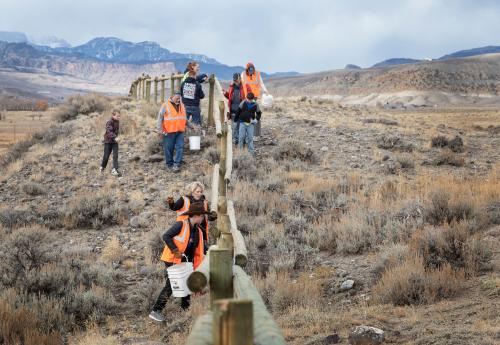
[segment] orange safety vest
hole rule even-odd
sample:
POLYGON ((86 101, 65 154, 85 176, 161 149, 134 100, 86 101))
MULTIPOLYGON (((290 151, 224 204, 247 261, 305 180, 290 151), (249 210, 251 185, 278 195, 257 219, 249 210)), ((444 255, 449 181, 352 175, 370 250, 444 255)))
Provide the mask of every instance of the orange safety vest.
POLYGON ((248 86, 254 95, 256 98, 260 97, 260 73, 259 71, 255 71, 251 76, 247 75, 246 70, 243 74, 242 82, 244 86, 243 89, 244 95, 246 98, 248 91, 248 86))
POLYGON ((162 108, 165 108, 165 111, 163 119, 162 127, 163 133, 185 132, 187 119, 185 107, 182 103, 179 106, 179 111, 177 111, 174 105, 170 101, 163 103, 162 108))
MULTIPOLYGON (((184 220, 182 228, 179 234, 173 238, 173 241, 176 246, 181 254, 185 252, 190 238, 190 234, 191 230, 189 220, 184 220)), ((195 249, 193 266, 195 270, 201 263, 204 257, 204 247, 202 231, 199 227, 195 227, 199 232, 199 240, 197 248, 195 249)), ((181 263, 182 259, 175 258, 173 253, 167 245, 165 245, 162 255, 160 259, 165 262, 177 264, 181 263)))
MULTIPOLYGON (((183 200, 184 200, 182 208, 176 211, 177 212, 177 216, 176 220, 179 221, 183 221, 188 219, 189 217, 186 215, 184 215, 189 209, 191 202, 189 198, 190 197, 183 196, 183 200)), ((206 227, 205 231, 206 233, 206 237, 208 240, 209 226, 208 215, 204 215, 205 219, 206 227)), ((205 211, 208 211, 208 202, 205 198, 204 203, 204 207, 205 211)))

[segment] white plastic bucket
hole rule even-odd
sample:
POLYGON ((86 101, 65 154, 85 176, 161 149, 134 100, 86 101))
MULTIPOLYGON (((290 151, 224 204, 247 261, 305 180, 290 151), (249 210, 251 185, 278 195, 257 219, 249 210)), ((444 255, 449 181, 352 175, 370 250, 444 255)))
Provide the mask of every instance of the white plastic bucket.
POLYGON ((273 104, 273 97, 272 95, 268 95, 264 94, 262 97, 262 106, 267 108, 272 106, 273 104))
POLYGON ((189 149, 192 151, 196 150, 200 150, 201 138, 200 136, 190 136, 189 139, 189 149))
POLYGON ((182 263, 171 266, 167 268, 168 276, 172 290, 172 295, 175 297, 184 297, 189 296, 191 292, 187 286, 187 279, 193 271, 193 263, 189 262, 182 262, 182 263))

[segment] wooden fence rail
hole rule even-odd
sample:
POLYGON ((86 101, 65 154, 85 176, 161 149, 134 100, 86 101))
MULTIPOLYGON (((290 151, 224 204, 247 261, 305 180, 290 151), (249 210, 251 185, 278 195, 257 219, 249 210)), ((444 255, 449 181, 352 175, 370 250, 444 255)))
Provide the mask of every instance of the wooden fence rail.
MULTIPOLYGON (((218 213, 217 226, 211 228, 211 236, 217 239, 217 244, 210 247, 202 263, 189 277, 187 283, 191 292, 202 292, 208 285, 210 293, 210 307, 211 311, 197 319, 187 340, 187 345, 286 345, 285 340, 279 328, 268 311, 258 291, 253 284, 250 277, 243 270, 247 263, 248 256, 244 238, 238 229, 234 204, 228 195, 232 183, 233 151, 231 123, 227 121, 228 104, 218 80, 213 74, 209 77, 208 126, 214 127, 219 153, 219 162, 213 166, 211 186, 210 210, 218 213), (214 110, 216 103, 219 110, 217 116, 214 110)), ((179 89, 183 75, 177 74, 152 78, 144 74, 132 82, 129 95, 132 99, 145 101, 151 104, 151 83, 154 82, 153 100, 155 104, 165 102, 165 82, 170 79, 170 95, 174 94, 175 89, 179 89), (158 83, 160 83, 160 96, 158 99, 158 83)))

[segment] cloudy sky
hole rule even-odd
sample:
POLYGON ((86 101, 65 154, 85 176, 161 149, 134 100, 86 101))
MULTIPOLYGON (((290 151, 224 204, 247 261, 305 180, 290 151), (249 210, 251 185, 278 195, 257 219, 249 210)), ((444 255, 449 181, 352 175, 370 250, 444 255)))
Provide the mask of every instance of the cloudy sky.
POLYGON ((240 1, 204 0, 90 0, 80 1, 58 0, 0 0, 0 31, 22 31, 29 35, 54 35, 64 39, 73 45, 79 45, 95 37, 112 36, 135 42, 148 40, 157 42, 172 51, 202 53, 229 65, 242 65, 248 60, 253 60, 259 69, 272 72, 293 70, 301 72, 309 72, 341 68, 350 62, 366 67, 382 60, 393 57, 434 58, 453 51, 488 45, 500 45, 500 0, 329 0, 285 1, 263 0, 240 1))

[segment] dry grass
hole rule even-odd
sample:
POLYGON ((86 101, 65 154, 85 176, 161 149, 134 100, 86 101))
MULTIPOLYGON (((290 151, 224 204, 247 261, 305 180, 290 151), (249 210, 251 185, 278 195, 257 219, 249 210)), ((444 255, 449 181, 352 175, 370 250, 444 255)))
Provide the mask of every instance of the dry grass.
POLYGON ((118 263, 122 261, 126 255, 126 254, 117 237, 113 235, 107 242, 102 251, 100 259, 104 262, 109 263, 118 263))
POLYGON ((104 335, 97 325, 93 325, 87 329, 87 331, 72 342, 73 345, 120 345, 120 341, 116 336, 110 335, 104 335))
POLYGON ((105 110, 110 106, 110 99, 100 94, 92 93, 85 95, 76 95, 72 96, 63 104, 58 107, 55 112, 54 117, 58 122, 63 122, 75 119, 80 115, 88 115, 92 113, 99 113, 105 110))
POLYGON ((464 277, 463 273, 454 271, 450 265, 445 265, 438 269, 426 270, 424 264, 423 259, 419 257, 414 257, 406 260, 401 264, 391 268, 384 272, 379 282, 374 286, 373 291, 378 302, 385 303, 392 303, 395 305, 408 305, 413 304, 432 303, 444 298, 452 296, 460 291, 464 277))

